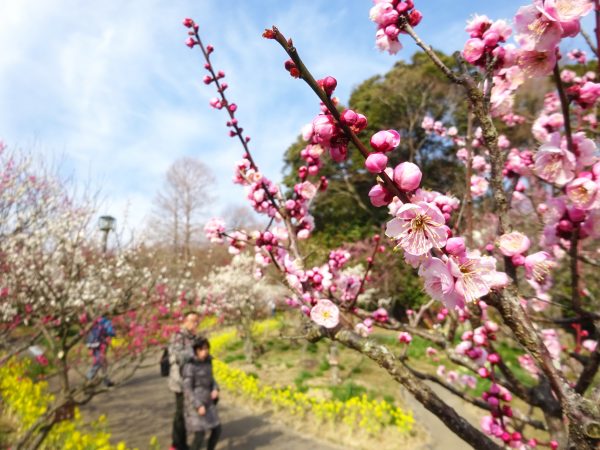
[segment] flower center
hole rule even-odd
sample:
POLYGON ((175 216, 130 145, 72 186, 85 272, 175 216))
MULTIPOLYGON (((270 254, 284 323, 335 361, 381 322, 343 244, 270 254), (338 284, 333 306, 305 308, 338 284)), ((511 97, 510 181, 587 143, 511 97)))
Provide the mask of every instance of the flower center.
POLYGON ((552 267, 552 263, 547 261, 543 261, 535 264, 533 268, 533 276, 535 280, 539 283, 543 283, 548 274, 549 274, 552 267))

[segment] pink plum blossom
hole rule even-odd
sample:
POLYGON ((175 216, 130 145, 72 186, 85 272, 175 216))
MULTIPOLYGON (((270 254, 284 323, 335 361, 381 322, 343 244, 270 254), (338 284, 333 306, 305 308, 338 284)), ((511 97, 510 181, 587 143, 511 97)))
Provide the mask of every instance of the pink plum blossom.
POLYGON ((514 18, 515 26, 517 31, 516 40, 524 50, 553 53, 561 39, 563 31, 561 25, 556 21, 551 19, 535 5, 528 5, 520 8, 514 18))
POLYGON ((391 237, 399 241, 398 246, 404 249, 406 252, 416 256, 422 255, 428 252, 433 248, 441 248, 445 245, 448 235, 448 228, 445 224, 444 218, 440 210, 434 205, 424 202, 419 202, 415 204, 406 204, 401 207, 395 218, 388 222, 386 229, 386 235, 391 237))
POLYGON ((483 196, 488 190, 489 186, 489 182, 485 178, 478 175, 471 175, 471 195, 475 198, 483 196))
MULTIPOLYGON (((421 267, 420 275, 424 277, 424 286, 425 290, 432 298, 443 302, 446 307, 450 309, 464 309, 464 297, 455 290, 455 279, 446 264, 438 258, 430 258, 425 261, 421 267)), ((446 316, 442 316, 439 320, 443 320, 446 316)))
POLYGON ((568 183, 566 187, 566 192, 567 196, 575 206, 583 210, 587 210, 597 206, 598 194, 598 184, 586 177, 579 177, 568 183))
POLYGON ((540 284, 544 284, 549 277, 550 271, 554 268, 556 264, 552 259, 549 253, 542 251, 527 256, 525 259, 525 269, 526 277, 535 281, 540 284))
POLYGON ((522 254, 526 252, 529 248, 531 244, 529 238, 523 234, 517 231, 515 231, 510 233, 504 234, 498 238, 497 244, 501 253, 505 256, 511 257, 518 254, 522 254))
POLYGON ((401 43, 400 43, 398 39, 393 39, 388 36, 382 28, 376 32, 376 44, 377 48, 381 51, 387 51, 388 53, 393 55, 399 52, 403 47, 401 43))
POLYGON ((452 274, 456 279, 455 290, 464 297, 467 302, 472 302, 488 294, 496 282, 495 259, 490 257, 481 257, 475 253, 460 257, 453 257, 449 258, 449 268, 452 274))
POLYGON ((222 219, 218 218, 211 218, 206 224, 204 228, 205 234, 209 241, 215 243, 222 243, 223 239, 222 235, 225 231, 225 223, 222 219))
POLYGON ((541 145, 534 157, 535 165, 535 171, 538 176, 548 182, 562 186, 570 181, 574 178, 575 165, 576 163, 575 156, 570 151, 561 148, 554 143, 551 142, 541 145))
POLYGON ((317 303, 310 311, 310 316, 313 321, 318 324, 326 328, 333 328, 337 326, 339 322, 339 309, 334 303, 329 300, 325 299, 320 299, 317 303))
POLYGON ((517 59, 517 63, 524 73, 529 77, 545 77, 551 73, 556 63, 556 55, 554 51, 522 50, 518 53, 517 59))

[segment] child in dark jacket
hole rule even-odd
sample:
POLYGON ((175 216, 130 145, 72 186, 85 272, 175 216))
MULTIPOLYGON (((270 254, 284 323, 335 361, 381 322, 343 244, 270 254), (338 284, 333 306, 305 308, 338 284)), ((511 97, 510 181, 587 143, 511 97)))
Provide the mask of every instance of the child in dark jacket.
POLYGON ((221 432, 221 427, 216 406, 219 394, 218 386, 213 377, 212 364, 209 341, 204 337, 199 337, 193 342, 194 358, 183 366, 182 379, 183 379, 184 409, 186 429, 189 434, 193 434, 194 438, 189 450, 201 450, 206 431, 210 431, 208 443, 208 450, 214 450, 221 432))

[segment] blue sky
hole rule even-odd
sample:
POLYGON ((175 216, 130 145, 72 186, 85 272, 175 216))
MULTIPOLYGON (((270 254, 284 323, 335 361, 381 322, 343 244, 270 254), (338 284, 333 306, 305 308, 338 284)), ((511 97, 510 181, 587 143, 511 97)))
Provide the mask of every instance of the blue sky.
MULTIPOLYGON (((189 16, 199 23, 204 41, 215 46, 213 64, 226 72, 230 99, 237 103, 240 123, 252 138, 251 147, 259 165, 270 178, 280 179, 283 152, 303 127, 318 111, 318 101, 303 83, 290 78, 282 67, 286 56, 276 43, 260 38, 264 28, 276 24, 287 37, 292 37, 305 62, 317 77, 332 75, 338 79, 337 94, 345 103, 353 87, 372 75, 385 73, 398 58, 409 58, 415 47, 405 38, 405 49, 395 57, 379 53, 374 47, 375 26, 367 19, 371 1, 361 0, 200 0, 104 0, 98 3, 75 0, 15 0, 0 2, 0 136, 9 146, 21 148, 59 163, 63 172, 81 183, 101 189, 104 198, 103 211, 140 228, 169 165, 180 156, 195 156, 210 165, 219 182, 215 187, 216 202, 210 206, 210 215, 219 215, 232 206, 244 204, 242 188, 231 183, 233 163, 242 155, 238 144, 227 135, 225 114, 207 106, 214 92, 200 81, 205 74, 199 52, 182 45, 187 33, 180 20, 189 16)), ((464 29, 465 22, 474 12, 511 20, 521 1, 415 0, 425 18, 416 30, 432 46, 448 52, 460 49, 467 37, 464 29)))

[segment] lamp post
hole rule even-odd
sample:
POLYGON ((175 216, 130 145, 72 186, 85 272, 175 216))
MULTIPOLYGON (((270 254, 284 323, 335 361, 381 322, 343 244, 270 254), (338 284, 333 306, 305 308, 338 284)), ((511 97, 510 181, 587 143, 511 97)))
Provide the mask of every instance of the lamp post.
POLYGON ((111 216, 106 215, 99 217, 98 226, 99 230, 104 233, 103 240, 103 253, 106 253, 107 249, 107 244, 108 236, 109 232, 115 229, 115 225, 116 219, 111 216))

